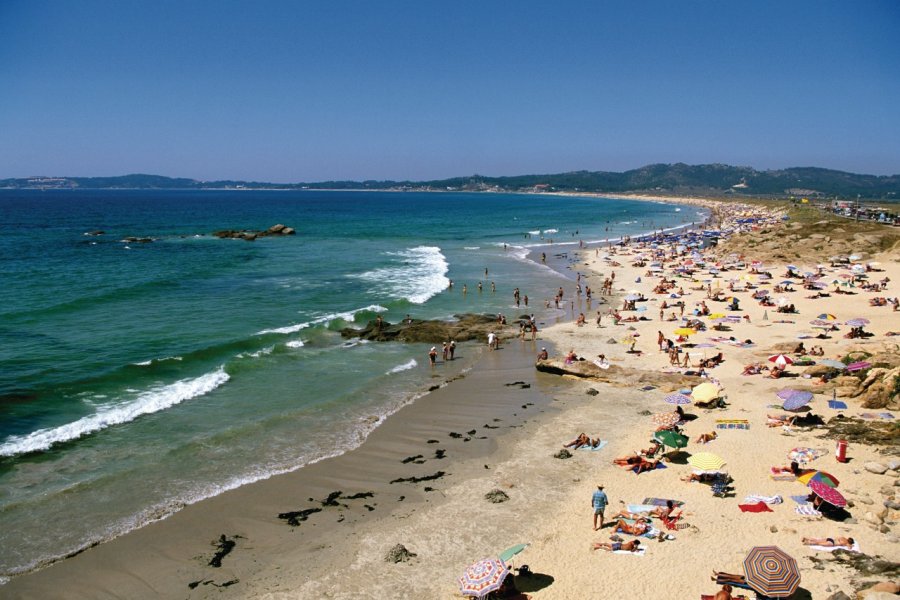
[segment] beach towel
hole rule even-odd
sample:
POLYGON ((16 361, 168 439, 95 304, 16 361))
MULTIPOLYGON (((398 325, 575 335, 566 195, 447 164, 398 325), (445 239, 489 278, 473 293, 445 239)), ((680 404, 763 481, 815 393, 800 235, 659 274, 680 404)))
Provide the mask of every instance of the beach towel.
POLYGON ((685 502, 681 501, 651 497, 643 500, 643 505, 661 506, 665 507, 669 501, 672 501, 675 507, 679 507, 684 505, 685 502))
POLYGON ((622 554, 631 555, 642 556, 646 553, 646 548, 640 548, 635 552, 624 550, 613 551, 614 554, 622 554))
POLYGON ((716 429, 743 429, 748 430, 750 427, 748 420, 740 419, 716 419, 716 429))
POLYGON ((863 413, 858 416, 863 419, 873 420, 880 419, 893 419, 895 418, 893 414, 888 412, 884 412, 880 413, 863 413))
POLYGON ((828 407, 836 410, 847 409, 848 405, 842 401, 833 400, 829 400, 828 403, 828 407))
POLYGON ((779 495, 770 496, 766 496, 754 494, 750 494, 744 499, 744 503, 747 504, 755 503, 759 502, 763 502, 767 504, 779 504, 783 503, 783 498, 779 495))
POLYGON ((796 476, 790 473, 771 473, 770 478, 774 481, 796 481, 796 476))
POLYGON ((597 446, 582 446, 578 449, 585 450, 596 451, 601 449, 607 445, 609 441, 601 440, 597 446))
POLYGON ((770 509, 766 503, 762 502, 758 502, 754 504, 739 504, 738 507, 742 512, 760 513, 761 512, 775 512, 770 509))
POLYGON ((838 549, 846 550, 851 552, 860 553, 861 551, 858 541, 854 541, 853 547, 841 546, 824 546, 812 545, 808 547, 814 550, 826 552, 833 552, 838 549))
POLYGON ((892 413, 888 412, 883 412, 878 414, 885 419, 894 419, 895 417, 892 413))
POLYGON ((810 505, 800 505, 795 508, 795 512, 800 515, 806 516, 817 517, 822 517, 822 513, 815 509, 810 505))
MULTIPOLYGON (((650 470, 665 469, 667 468, 662 462, 658 462, 655 468, 650 470)), ((631 471, 638 475, 640 474, 638 465, 637 467, 636 465, 631 471)), ((647 472, 649 471, 645 471, 643 472, 647 472)))
POLYGON ((806 505, 810 503, 808 502, 807 497, 809 496, 801 495, 793 495, 795 496, 790 496, 791 499, 798 504, 802 505, 806 505))
POLYGON ((652 511, 659 507, 655 505, 647 504, 627 504, 627 510, 628 512, 637 514, 642 513, 647 513, 652 511))

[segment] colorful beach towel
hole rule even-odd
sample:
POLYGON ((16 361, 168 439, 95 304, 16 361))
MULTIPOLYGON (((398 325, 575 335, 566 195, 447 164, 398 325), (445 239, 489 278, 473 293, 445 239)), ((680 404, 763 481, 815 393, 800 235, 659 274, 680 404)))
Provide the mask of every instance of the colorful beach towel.
POLYGON ((833 400, 829 400, 828 403, 828 407, 834 409, 838 410, 847 409, 848 405, 842 401, 833 400))
POLYGON ((754 513, 767 512, 774 512, 768 506, 765 502, 758 502, 754 504, 739 504, 738 507, 742 512, 750 512, 754 513))
POLYGON ((684 505, 683 501, 672 500, 652 497, 644 499, 642 503, 643 505, 661 506, 665 507, 669 501, 672 501, 675 507, 679 507, 684 505))
POLYGON ((795 502, 800 505, 805 505, 809 504, 808 500, 807 499, 808 496, 802 495, 795 495, 789 497, 795 502))
MULTIPOLYGON (((662 462, 658 462, 655 468, 650 470, 666 469, 667 468, 662 462)), ((638 466, 635 466, 631 471, 638 475, 641 473, 638 466)), ((645 472, 649 472, 647 471, 642 471, 645 472)))
POLYGON ((750 427, 749 421, 742 419, 716 419, 716 429, 743 429, 748 430, 750 427))
POLYGON ((627 511, 631 513, 637 514, 644 513, 648 513, 658 508, 658 506, 649 504, 627 504, 627 511))
POLYGON ((808 504, 806 505, 800 505, 795 508, 795 512, 800 515, 814 517, 820 517, 823 515, 819 511, 812 507, 813 506, 808 504))

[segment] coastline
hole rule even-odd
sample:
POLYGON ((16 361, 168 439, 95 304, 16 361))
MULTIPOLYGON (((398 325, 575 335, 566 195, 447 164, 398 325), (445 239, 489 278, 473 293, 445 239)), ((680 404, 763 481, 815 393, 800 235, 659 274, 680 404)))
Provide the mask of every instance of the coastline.
MULTIPOLYGON (((636 476, 609 465, 611 459, 647 445, 647 418, 642 412, 663 410, 660 389, 649 391, 535 373, 531 363, 538 346, 552 340, 559 354, 574 346, 583 355, 604 351, 614 365, 637 364, 618 341, 624 328, 606 324, 599 332, 592 323, 579 329, 569 319, 542 330, 538 344, 510 339, 501 353, 465 346, 480 354, 478 368, 393 414, 352 452, 188 506, 175 515, 44 569, 15 579, 1 589, 15 597, 149 597, 153 596, 294 598, 299 597, 458 597, 452 581, 467 563, 522 541, 533 544, 515 564, 531 564, 538 589, 522 589, 537 598, 565 598, 580 594, 659 596, 659 576, 667 578, 666 598, 692 597, 710 587, 708 569, 737 570, 748 541, 776 543, 802 557, 799 536, 822 534, 822 525, 803 521, 779 506, 780 513, 758 517, 738 513, 732 501, 710 498, 705 487, 677 481, 685 466, 636 476), (687 519, 694 528, 678 533, 675 543, 653 544, 647 557, 620 557, 587 550, 600 534, 590 531, 587 498, 597 483, 605 483, 614 509, 647 496, 674 497, 687 501, 687 519), (375 498, 346 501, 345 520, 338 524, 336 506, 312 515, 294 531, 275 516, 278 512, 318 507, 318 502, 337 489, 349 495, 374 491, 375 498), (561 444, 583 430, 610 442, 600 451, 576 451, 573 459, 552 459, 561 444), (222 533, 237 543, 218 570, 205 565, 216 549, 209 544, 222 533), (396 542, 419 555, 409 564, 385 564, 382 556, 396 542), (436 468, 451 473, 433 483, 389 484, 391 478, 434 474, 436 468), (684 573, 682 562, 686 553, 717 557, 702 569, 684 573), (503 504, 489 504, 482 496, 493 488, 505 490, 511 499, 503 504), (649 572, 631 578, 635 561, 653 561, 649 572), (452 431, 463 433, 476 430, 468 443, 447 436, 452 431), (503 418, 506 430, 483 429, 494 418, 503 418), (427 462, 417 467, 401 460, 421 453, 427 462), (447 460, 429 458, 428 452, 446 448, 447 460), (531 389, 505 385, 517 381, 533 384, 531 389), (399 501, 396 486, 402 484, 406 499, 399 501)), ((824 443, 805 432, 766 431, 760 421, 766 409, 755 391, 762 382, 717 374, 736 410, 753 421, 752 436, 730 431, 709 448, 728 457, 734 474, 740 474, 739 496, 772 488, 759 465, 783 462, 786 449, 799 443, 824 443)), ((735 330, 757 340, 757 348, 729 354, 728 370, 794 338, 789 331, 777 331, 753 309, 753 323, 735 330)), ((803 560, 803 587, 817 598, 830 586, 852 589, 852 575, 844 569, 816 572, 803 560)), ((593 246, 563 263, 580 266, 594 288, 609 268, 592 256, 593 246)), ((855 530, 869 554, 898 558, 887 534, 855 530)), ((651 347, 659 323, 637 324, 644 369, 662 364, 651 347)), ((863 500, 885 480, 867 473, 841 474, 853 480, 856 499, 863 500)), ((618 268, 617 293, 643 272, 625 265, 618 268)), ((691 427, 691 435, 711 429, 717 413, 701 413, 691 427)), ((853 447, 855 465, 880 458, 872 448, 853 447)))

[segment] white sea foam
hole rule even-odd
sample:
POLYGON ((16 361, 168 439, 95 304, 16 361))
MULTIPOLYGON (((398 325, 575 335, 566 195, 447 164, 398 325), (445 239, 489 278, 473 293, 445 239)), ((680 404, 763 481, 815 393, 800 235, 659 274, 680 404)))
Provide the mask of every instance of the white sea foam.
POLYGON ((542 232, 545 234, 553 234, 558 233, 559 230, 554 228, 550 229, 547 229, 542 232))
POLYGON ((540 235, 542 231, 538 230, 534 230, 532 231, 527 231, 528 234, 533 235, 540 235))
POLYGON ((286 343, 286 347, 291 348, 300 348, 304 346, 305 345, 303 341, 301 340, 291 340, 286 343))
POLYGON ((152 359, 136 363, 132 363, 136 366, 148 366, 152 364, 171 360, 182 361, 184 357, 178 356, 170 356, 156 359, 152 359))
POLYGON ((26 435, 8 437, 0 446, 0 456, 14 456, 20 454, 46 450, 55 444, 70 441, 102 430, 112 426, 130 422, 141 416, 161 411, 187 400, 209 393, 229 380, 229 376, 221 366, 219 369, 196 378, 181 380, 171 384, 157 387, 140 393, 136 398, 115 405, 102 408, 95 413, 84 417, 78 420, 58 427, 38 430, 26 435))
POLYGON ((392 297, 405 299, 415 304, 421 304, 447 288, 450 281, 446 276, 449 266, 439 247, 419 246, 398 252, 388 252, 384 254, 401 264, 381 268, 351 276, 369 282, 378 292, 386 294, 392 297))
POLYGON ((262 356, 267 355, 272 353, 274 349, 274 345, 272 346, 265 347, 255 352, 249 353, 241 353, 237 355, 237 358, 258 358, 262 356))
POLYGON ((285 327, 261 330, 255 335, 276 334, 291 334, 313 326, 331 322, 332 320, 340 319, 351 322, 357 313, 368 311, 373 312, 387 312, 388 309, 379 305, 370 305, 365 307, 338 313, 331 313, 317 317, 309 321, 285 327))
POLYGON ((410 359, 408 362, 398 365, 389 370, 386 374, 393 374, 408 370, 415 368, 418 364, 415 359, 410 359))
POLYGON ((465 246, 464 249, 467 250, 478 250, 481 248, 478 246, 465 246))

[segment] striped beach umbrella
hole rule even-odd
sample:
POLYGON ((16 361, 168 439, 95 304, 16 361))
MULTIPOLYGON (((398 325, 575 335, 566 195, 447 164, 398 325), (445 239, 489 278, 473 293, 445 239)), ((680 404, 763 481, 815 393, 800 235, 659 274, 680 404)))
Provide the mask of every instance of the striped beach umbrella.
POLYGON ((481 598, 499 589, 509 574, 509 570, 499 558, 485 558, 467 567, 462 576, 457 579, 460 591, 463 595, 481 598))
POLYGON ((834 314, 826 313, 822 313, 816 318, 825 320, 832 321, 836 320, 837 318, 834 314))
POLYGON ((769 362, 773 362, 778 366, 783 368, 788 365, 793 364, 793 359, 786 355, 782 354, 778 354, 769 357, 769 362))
POLYGON ((707 452, 699 452, 701 453, 693 454, 686 461, 693 467, 701 471, 719 471, 726 463, 722 458, 715 454, 707 452))
POLYGON ((761 595, 772 598, 779 598, 791 596, 796 590, 800 582, 800 572, 796 560, 776 546, 753 547, 743 562, 743 566, 747 583, 752 588, 761 595))
POLYGON ((839 483, 839 480, 831 474, 823 471, 812 470, 797 477, 797 481, 807 485, 814 481, 818 481, 830 487, 838 487, 839 483))
POLYGON ((681 421, 681 416, 676 412, 667 412, 661 413, 654 414, 651 418, 652 422, 659 428, 664 429, 668 429, 673 427, 681 421))
POLYGON ((674 393, 666 396, 663 400, 669 404, 682 405, 686 405, 691 403, 691 398, 684 394, 678 393, 674 393))
POLYGON ((818 496, 823 500, 836 507, 840 508, 846 506, 847 503, 845 498, 834 488, 827 485, 822 481, 810 481, 807 486, 818 496))

